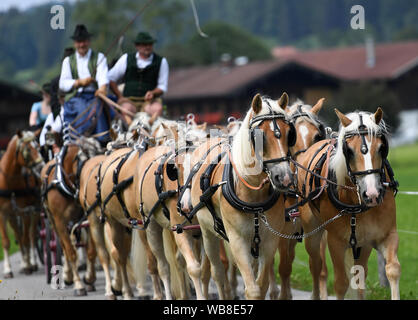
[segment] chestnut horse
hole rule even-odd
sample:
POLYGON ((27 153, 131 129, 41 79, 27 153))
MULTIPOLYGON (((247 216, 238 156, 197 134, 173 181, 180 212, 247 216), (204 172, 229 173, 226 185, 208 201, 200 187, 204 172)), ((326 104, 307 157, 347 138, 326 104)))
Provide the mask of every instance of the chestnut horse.
MULTIPOLYGON (((335 110, 341 123, 336 146, 332 139, 323 147, 324 142, 317 142, 298 158, 298 163, 311 171, 299 170, 298 176, 299 188, 305 183, 305 190, 298 189, 310 201, 300 208, 302 225, 306 234, 311 233, 305 240, 305 246, 310 258, 310 268, 313 280, 313 299, 320 299, 319 278, 322 266, 320 251, 320 244, 323 231, 322 226, 326 229, 329 249, 333 264, 335 277, 334 284, 337 299, 343 299, 350 283, 353 285, 353 278, 349 282, 348 273, 354 270, 349 268, 354 262, 365 278, 361 279, 364 284, 367 276, 367 262, 373 248, 380 251, 386 260, 386 273, 390 283, 392 299, 399 299, 400 265, 397 256, 399 239, 396 227, 396 207, 393 189, 396 190, 397 184, 393 177, 393 173, 387 160, 388 151, 387 130, 384 122, 382 109, 378 108, 374 114, 363 112, 356 112, 345 115, 335 110), (315 168, 315 175, 311 174, 315 168)), ((364 298, 364 288, 358 285, 358 298, 364 298)))
POLYGON ((3 278, 13 278, 9 255, 10 241, 7 232, 7 222, 9 221, 14 232, 15 238, 19 245, 22 256, 22 272, 28 274, 37 269, 34 242, 36 224, 39 218, 39 212, 29 212, 29 214, 20 210, 16 210, 16 206, 21 207, 35 206, 40 199, 35 195, 40 191, 35 189, 39 182, 40 171, 44 163, 37 142, 37 137, 33 132, 27 131, 19 131, 13 136, 0 160, 0 233, 2 242, 4 257, 3 278), (26 179, 22 171, 25 168, 36 176, 30 175, 26 179), (21 225, 19 225, 18 219, 21 219, 21 225))
POLYGON ((230 299, 229 284, 226 280, 224 267, 220 259, 220 239, 228 239, 232 255, 245 283, 245 295, 247 299, 264 299, 268 286, 268 280, 278 243, 278 239, 259 223, 259 219, 265 218, 276 228, 281 228, 284 223, 284 198, 281 192, 287 191, 293 183, 293 175, 289 163, 289 147, 295 143, 296 132, 284 110, 288 102, 288 96, 284 93, 278 102, 258 95, 254 97, 250 108, 239 130, 233 138, 231 147, 217 138, 212 139, 195 150, 192 156, 192 164, 202 163, 193 178, 191 186, 191 197, 194 210, 201 207, 197 214, 203 237, 204 248, 211 264, 211 273, 217 287, 220 299, 230 299), (213 192, 210 201, 206 199, 205 206, 201 206, 202 195, 213 192), (205 193, 202 192, 201 175, 207 176, 205 193), (210 167, 212 172, 207 174, 210 167))
MULTIPOLYGON (((65 260, 64 271, 64 280, 66 284, 74 283, 74 292, 76 296, 82 296, 87 294, 86 289, 81 280, 78 272, 77 261, 77 252, 71 240, 70 233, 71 227, 83 218, 83 212, 78 201, 78 190, 80 174, 82 168, 86 160, 95 155, 103 152, 98 142, 93 138, 87 138, 82 136, 75 142, 64 143, 60 151, 53 160, 49 161, 44 167, 41 172, 43 192, 42 192, 44 208, 53 228, 57 234, 64 253, 65 260)), ((83 279, 86 285, 88 290, 94 290, 93 285, 96 279, 94 266, 96 255, 95 246, 89 233, 87 247, 87 276, 83 279)))
MULTIPOLYGON (((296 101, 293 105, 285 109, 288 114, 295 127, 297 135, 296 143, 291 149, 293 159, 297 161, 300 155, 304 153, 309 147, 318 141, 326 138, 326 134, 324 126, 318 117, 318 114, 322 108, 325 99, 321 98, 313 107, 305 104, 300 101, 296 101)), ((290 277, 292 269, 292 265, 295 255, 295 248, 297 240, 279 237, 279 250, 280 256, 279 271, 281 287, 280 295, 279 299, 292 299, 290 281, 290 277)), ((286 222, 282 231, 283 234, 301 234, 301 224, 295 212, 290 212, 286 218, 286 222)), ((271 299, 277 299, 278 291, 275 279, 274 268, 271 275, 270 296, 271 299)), ((295 204, 296 200, 289 195, 284 205, 288 208, 295 204)))

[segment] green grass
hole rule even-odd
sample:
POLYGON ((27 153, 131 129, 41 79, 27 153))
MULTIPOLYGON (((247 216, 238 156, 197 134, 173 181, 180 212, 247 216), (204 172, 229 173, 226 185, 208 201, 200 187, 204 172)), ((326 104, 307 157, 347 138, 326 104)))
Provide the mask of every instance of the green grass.
MULTIPOLYGON (((398 194, 396 198, 397 212, 397 224, 400 240, 398 252, 398 256, 401 266, 401 270, 400 289, 401 299, 418 299, 418 196, 398 194)), ((399 191, 418 191, 418 144, 390 149, 389 160, 395 173, 395 177, 400 183, 399 191)), ((303 243, 296 245, 296 255, 291 278, 293 287, 302 290, 312 291, 312 286, 311 275, 309 269, 309 260, 303 243)), ((369 271, 366 283, 366 298, 375 300, 386 299, 390 299, 390 288, 380 288, 378 274, 377 257, 377 253, 373 250, 369 260, 369 271)), ((334 295, 333 284, 333 272, 331 260, 327 250, 327 264, 329 271, 329 275, 327 283, 328 291, 330 295, 334 295)))

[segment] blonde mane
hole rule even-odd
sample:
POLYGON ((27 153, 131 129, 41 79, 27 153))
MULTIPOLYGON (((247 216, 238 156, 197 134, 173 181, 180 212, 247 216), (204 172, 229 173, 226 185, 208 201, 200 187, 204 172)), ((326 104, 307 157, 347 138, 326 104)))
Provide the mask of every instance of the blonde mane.
POLYGON ((366 112, 355 112, 345 115, 353 122, 346 127, 340 125, 338 136, 338 142, 336 151, 333 154, 330 160, 330 168, 335 174, 337 179, 337 183, 341 185, 345 185, 345 177, 347 176, 347 172, 346 161, 343 150, 343 143, 344 137, 347 132, 358 132, 358 128, 360 124, 360 115, 362 115, 363 123, 367 128, 369 136, 373 139, 377 134, 381 134, 388 135, 388 130, 384 121, 382 119, 379 124, 375 124, 374 116, 372 113, 366 112))
POLYGON ((302 112, 306 113, 306 114, 308 118, 304 117, 303 119, 301 118, 297 118, 295 124, 294 122, 295 126, 298 122, 304 121, 308 121, 309 122, 319 129, 319 124, 320 126, 321 122, 316 114, 315 114, 311 111, 312 107, 311 105, 305 104, 302 100, 298 99, 292 105, 287 108, 288 112, 287 112, 289 117, 291 118, 300 114, 300 112, 298 106, 302 106, 301 107, 302 112))
POLYGON ((286 118, 288 117, 283 109, 278 105, 277 101, 266 97, 262 97, 262 109, 256 116, 251 107, 246 116, 242 122, 242 124, 237 132, 234 136, 231 151, 233 160, 241 176, 246 177, 254 174, 254 168, 262 169, 263 164, 253 155, 250 133, 250 122, 253 117, 262 115, 266 115, 270 113, 270 107, 274 112, 283 114, 286 118))

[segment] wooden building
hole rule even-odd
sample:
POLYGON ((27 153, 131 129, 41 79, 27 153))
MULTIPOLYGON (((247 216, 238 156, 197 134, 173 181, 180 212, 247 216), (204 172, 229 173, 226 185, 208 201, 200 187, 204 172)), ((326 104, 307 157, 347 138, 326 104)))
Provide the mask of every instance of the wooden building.
POLYGON ((322 50, 312 51, 299 51, 293 48, 284 50, 279 48, 272 51, 275 59, 270 61, 254 62, 243 65, 235 65, 234 63, 195 67, 174 70, 170 72, 168 92, 163 99, 167 105, 170 116, 177 118, 191 112, 196 114, 199 120, 211 123, 225 122, 230 115, 241 116, 248 109, 252 97, 257 93, 268 95, 275 99, 285 91, 290 95, 291 100, 299 98, 309 104, 314 104, 321 96, 330 99, 334 95, 343 83, 366 81, 375 82, 385 82, 388 86, 398 97, 403 109, 411 109, 418 108, 418 41, 407 42, 322 50))

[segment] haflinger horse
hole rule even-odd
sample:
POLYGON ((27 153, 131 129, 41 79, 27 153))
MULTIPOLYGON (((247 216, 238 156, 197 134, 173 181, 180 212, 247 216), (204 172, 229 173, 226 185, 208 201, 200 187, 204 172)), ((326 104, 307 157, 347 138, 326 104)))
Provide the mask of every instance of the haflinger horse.
POLYGON ((14 232, 15 238, 19 245, 22 256, 22 272, 28 274, 37 269, 35 245, 35 230, 39 217, 39 212, 28 211, 27 213, 25 209, 16 210, 22 208, 35 208, 40 199, 35 195, 40 192, 38 191, 40 171, 44 163, 43 159, 40 153, 36 135, 32 132, 19 130, 15 136, 13 136, 0 160, 0 233, 2 242, 4 257, 4 263, 3 274, 4 278, 13 278, 13 273, 11 267, 9 255, 10 241, 7 232, 7 222, 9 221, 14 232), (31 174, 25 176, 21 170, 28 169, 31 174))
MULTIPOLYGON (((267 291, 269 275, 278 243, 277 237, 259 223, 259 219, 266 219, 273 228, 281 228, 284 222, 284 198, 281 192, 286 191, 293 185, 294 179, 289 163, 289 147, 295 144, 296 132, 284 110, 288 103, 288 97, 285 92, 278 101, 256 95, 253 99, 251 107, 229 146, 228 139, 216 138, 211 140, 194 150, 191 163, 196 166, 191 186, 191 201, 193 208, 191 214, 197 213, 198 220, 201 228, 205 252, 210 260, 212 277, 217 287, 220 299, 231 299, 229 284, 226 280, 224 267, 220 259, 220 239, 228 240, 232 255, 245 283, 245 295, 247 299, 263 299, 267 291)), ((184 196, 182 202, 185 207, 184 196)))
POLYGON ((191 228, 190 224, 197 226, 197 219, 187 219, 177 211, 178 197, 183 189, 183 185, 187 178, 184 172, 189 172, 190 157, 193 150, 207 139, 206 124, 198 125, 190 118, 184 130, 177 124, 168 127, 172 132, 173 139, 168 139, 165 144, 151 149, 144 154, 135 171, 134 182, 138 194, 137 203, 146 228, 148 242, 157 260, 160 276, 164 284, 167 299, 171 299, 174 293, 176 299, 185 299, 189 298, 187 279, 182 271, 184 263, 188 273, 194 285, 197 299, 203 299, 200 277, 200 249, 194 238, 200 235, 200 231, 187 229, 191 228), (176 245, 182 256, 178 259, 173 257, 176 245), (174 237, 175 243, 171 242, 173 234, 172 229, 175 229, 174 237), (172 289, 177 288, 177 292, 170 292, 170 284, 172 289))
MULTIPOLYGON (((74 292, 76 296, 82 296, 87 294, 87 291, 81 280, 78 272, 77 259, 77 252, 72 242, 71 235, 72 227, 83 218, 83 212, 78 201, 78 194, 80 174, 82 168, 87 159, 103 152, 99 142, 93 138, 89 138, 82 136, 77 139, 78 140, 65 142, 56 156, 44 166, 41 173, 42 183, 42 200, 44 208, 53 228, 57 234, 65 257, 64 272, 64 280, 67 285, 74 283, 74 292)), ((83 278, 88 290, 94 290, 94 283, 96 279, 94 266, 96 257, 96 250, 90 234, 87 243, 87 275, 83 278)))
MULTIPOLYGON (((110 267, 111 257, 106 246, 106 239, 104 231, 104 223, 101 208, 101 199, 99 190, 101 185, 100 174, 104 160, 113 152, 118 149, 126 149, 128 145, 134 147, 136 144, 144 142, 144 138, 150 138, 149 133, 152 124, 156 117, 151 117, 144 123, 140 123, 135 126, 131 127, 131 131, 121 132, 118 127, 113 127, 110 134, 113 141, 108 143, 107 148, 107 155, 98 155, 87 160, 82 169, 80 175, 80 185, 79 200, 82 207, 89 222, 89 228, 102 266, 105 274, 105 296, 110 300, 116 299, 116 294, 120 294, 122 283, 122 272, 120 267, 116 263, 114 282, 112 286, 110 267)), ((140 283, 139 296, 145 296, 144 289, 144 285, 140 283)), ((152 277, 158 276, 158 271, 150 269, 150 273, 152 277)), ((114 256, 116 255, 111 251, 117 249, 109 243, 111 246, 110 253, 114 256)), ((148 259, 154 259, 151 255, 148 259)))
MULTIPOLYGON (((325 126, 319 118, 318 115, 323 106, 325 98, 322 98, 313 106, 308 105, 299 100, 292 105, 287 107, 286 111, 295 127, 297 136, 295 145, 291 147, 292 158, 297 161, 300 155, 304 153, 310 146, 317 142, 326 138, 325 126)), ((280 295, 279 299, 292 299, 290 281, 290 277, 292 270, 292 265, 295 255, 295 247, 298 240, 279 237, 279 250, 280 256, 279 271, 281 287, 280 295)), ((286 222, 281 232, 286 235, 297 234, 302 234, 301 229, 301 225, 297 208, 295 210, 286 210, 285 217, 286 222)), ((271 274, 270 299, 278 299, 278 291, 275 279, 274 267, 271 274)), ((293 194, 288 193, 285 203, 285 208, 291 208, 297 202, 293 194)))
MULTIPOLYGON (((337 299, 343 299, 350 283, 348 277, 353 262, 364 271, 364 276, 367 277, 367 262, 372 249, 374 248, 382 253, 386 261, 386 273, 390 284, 392 299, 399 299, 400 265, 397 256, 399 239, 396 227, 396 207, 394 193, 398 187, 387 158, 389 149, 387 137, 387 130, 384 122, 382 109, 378 108, 374 114, 363 112, 356 112, 345 115, 335 109, 340 125, 337 141, 331 140, 316 143, 298 158, 299 164, 310 171, 298 170, 299 190, 308 202, 300 207, 302 225, 306 234, 305 245, 310 258, 310 268, 313 280, 312 299, 320 299, 319 280, 322 264, 320 253, 320 244, 324 226, 327 232, 328 245, 334 268, 334 286, 337 299)), ((358 287, 358 298, 364 298, 364 288, 358 287)), ((366 279, 360 279, 365 283, 366 279)))
MULTIPOLYGON (((131 230, 134 229, 141 229, 139 222, 142 218, 139 212, 136 203, 138 196, 137 188, 133 182, 137 164, 144 161, 142 157, 147 150, 149 141, 145 139, 137 143, 133 148, 127 147, 116 150, 109 154, 102 162, 98 173, 99 179, 100 214, 102 220, 106 219, 106 227, 110 236, 112 257, 115 261, 120 273, 121 288, 112 288, 117 291, 121 291, 124 299, 133 299, 133 293, 129 282, 127 270, 128 259, 131 249, 131 241, 134 242, 134 237, 132 237, 132 232, 143 241, 144 237, 143 230, 131 230)), ((158 273, 152 262, 155 259, 148 249, 150 247, 145 246, 146 251, 144 255, 138 254, 134 255, 139 259, 148 259, 148 268, 152 279, 154 291, 154 299, 162 299, 162 294, 159 281, 158 273)), ((162 277, 163 282, 166 287, 166 295, 171 298, 169 283, 162 277)), ((170 134, 171 130, 161 136, 163 141, 170 134)), ((156 136, 156 130, 155 129, 153 139, 155 142, 156 136)), ((136 262, 133 262, 133 268, 135 269, 136 262)))

